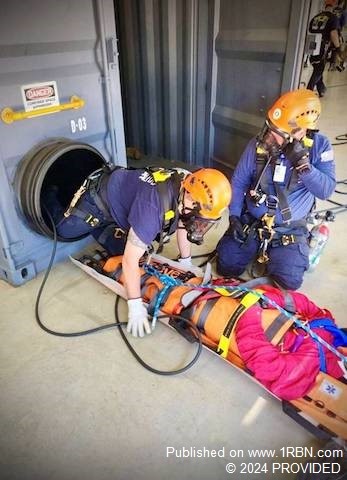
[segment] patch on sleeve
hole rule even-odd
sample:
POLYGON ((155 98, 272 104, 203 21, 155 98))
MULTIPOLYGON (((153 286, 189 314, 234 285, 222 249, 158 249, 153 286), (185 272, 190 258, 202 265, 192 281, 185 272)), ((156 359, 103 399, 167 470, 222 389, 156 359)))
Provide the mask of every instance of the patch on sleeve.
POLYGON ((334 159, 334 153, 332 149, 330 150, 328 150, 321 153, 321 162, 333 161, 334 159))

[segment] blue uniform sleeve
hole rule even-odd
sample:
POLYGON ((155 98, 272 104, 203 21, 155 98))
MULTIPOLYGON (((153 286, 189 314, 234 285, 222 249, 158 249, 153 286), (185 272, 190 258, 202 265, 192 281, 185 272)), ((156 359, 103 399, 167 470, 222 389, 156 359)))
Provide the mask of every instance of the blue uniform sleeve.
POLYGON ((141 241, 148 245, 153 241, 162 228, 163 219, 163 215, 161 212, 159 199, 157 189, 149 187, 136 195, 130 210, 128 217, 128 222, 141 241))
POLYGON ((299 177, 309 192, 319 199, 324 200, 330 197, 334 191, 336 186, 334 154, 332 147, 328 139, 322 135, 315 135, 314 144, 310 153, 311 167, 312 165, 311 171, 302 173, 299 177))
POLYGON ((340 18, 339 22, 339 26, 341 30, 343 29, 347 22, 347 11, 345 10, 344 10, 341 15, 340 18))
POLYGON ((338 30, 340 27, 340 22, 339 18, 335 15, 334 14, 331 18, 330 25, 330 33, 333 30, 338 30))
POLYGON ((248 191, 251 185, 255 168, 256 152, 256 139, 252 139, 248 144, 241 156, 236 168, 232 177, 232 199, 229 208, 230 215, 240 216, 242 211, 243 206, 245 199, 245 195, 248 191))

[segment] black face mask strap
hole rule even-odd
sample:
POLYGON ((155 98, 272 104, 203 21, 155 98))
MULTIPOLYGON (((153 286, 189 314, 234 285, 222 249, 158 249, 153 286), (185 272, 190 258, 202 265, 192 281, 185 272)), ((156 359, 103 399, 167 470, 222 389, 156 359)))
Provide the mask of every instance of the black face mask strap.
POLYGON ((258 134, 257 139, 258 144, 266 151, 270 157, 278 157, 285 147, 292 141, 292 137, 288 134, 286 134, 280 130, 268 120, 266 120, 264 125, 260 133, 258 134), (267 144, 265 140, 267 135, 271 135, 271 133, 275 133, 280 136, 283 140, 283 144, 281 145, 278 144, 275 138, 273 142, 267 144))
POLYGON ((183 226, 177 227, 181 229, 185 229, 187 233, 187 239, 192 243, 198 244, 198 245, 202 243, 201 241, 197 242, 194 238, 194 222, 196 218, 196 213, 197 213, 196 209, 191 209, 183 207, 183 210, 189 210, 189 213, 181 213, 180 215, 180 219, 183 224, 183 226))

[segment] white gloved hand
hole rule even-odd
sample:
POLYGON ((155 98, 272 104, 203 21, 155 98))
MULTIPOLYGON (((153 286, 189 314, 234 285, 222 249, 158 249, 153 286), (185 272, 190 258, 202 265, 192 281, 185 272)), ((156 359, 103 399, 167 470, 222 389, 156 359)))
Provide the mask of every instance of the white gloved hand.
POLYGON ((148 313, 146 308, 142 301, 142 298, 137 298, 135 299, 130 299, 127 301, 128 307, 128 318, 127 331, 135 337, 139 336, 143 337, 145 333, 150 334, 151 330, 148 319, 148 313))
POLYGON ((177 261, 183 266, 187 268, 191 267, 193 266, 191 256, 188 257, 182 258, 177 259, 179 260, 177 261))

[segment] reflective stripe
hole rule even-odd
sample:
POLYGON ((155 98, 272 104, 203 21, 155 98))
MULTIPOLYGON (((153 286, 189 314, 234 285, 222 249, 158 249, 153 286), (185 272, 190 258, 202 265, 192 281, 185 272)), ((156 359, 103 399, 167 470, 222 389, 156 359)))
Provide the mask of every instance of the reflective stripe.
POLYGON ((234 290, 229 290, 223 287, 214 287, 214 291, 223 296, 229 296, 233 298, 235 298, 239 292, 240 291, 234 290))
POLYGON ((321 162, 333 161, 334 159, 334 152, 331 148, 331 150, 328 150, 321 153, 321 162))

